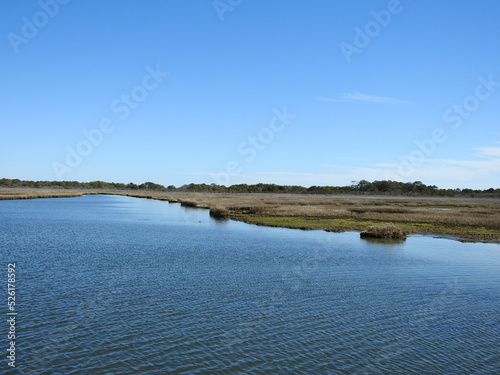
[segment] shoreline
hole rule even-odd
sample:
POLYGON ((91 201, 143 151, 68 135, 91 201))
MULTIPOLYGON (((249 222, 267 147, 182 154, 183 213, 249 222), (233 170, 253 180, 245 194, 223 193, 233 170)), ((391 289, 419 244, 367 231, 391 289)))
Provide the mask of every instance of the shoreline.
POLYGON ((370 225, 392 223, 400 227, 408 234, 417 234, 441 236, 463 242, 500 243, 500 203, 499 199, 475 198, 450 198, 382 196, 277 194, 269 193, 205 193, 183 192, 131 191, 99 189, 72 189, 0 188, 0 200, 12 200, 79 197, 85 195, 116 195, 159 200, 182 204, 186 208, 214 209, 219 207, 228 212, 225 218, 256 225, 306 230, 322 230, 330 232, 363 231, 370 225))

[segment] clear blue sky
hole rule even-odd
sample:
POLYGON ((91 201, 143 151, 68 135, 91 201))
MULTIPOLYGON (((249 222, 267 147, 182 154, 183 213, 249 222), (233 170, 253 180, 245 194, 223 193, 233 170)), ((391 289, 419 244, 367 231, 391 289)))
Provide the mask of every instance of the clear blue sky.
POLYGON ((269 183, 303 185, 346 185, 357 179, 377 180, 421 181, 447 188, 500 188, 500 2, 495 0, 471 1, 380 1, 324 0, 308 1, 228 0, 212 1, 151 0, 145 1, 51 0, 31 1, 5 0, 0 3, 0 127, 0 177, 36 180, 57 180, 136 182, 150 181, 177 186, 188 183, 269 183))

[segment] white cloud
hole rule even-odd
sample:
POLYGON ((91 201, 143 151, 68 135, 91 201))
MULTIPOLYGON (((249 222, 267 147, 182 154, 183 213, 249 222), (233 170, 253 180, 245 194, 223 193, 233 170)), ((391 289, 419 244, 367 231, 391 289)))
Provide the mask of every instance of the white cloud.
POLYGON ((500 147, 477 147, 473 149, 477 151, 477 156, 482 157, 500 157, 500 147))
POLYGON ((384 168, 397 168, 398 164, 396 163, 378 163, 374 165, 377 167, 384 168))
POLYGON ((440 187, 448 187, 456 186, 481 189, 492 187, 500 187, 500 147, 477 147, 473 149, 479 152, 467 160, 435 159, 416 160, 409 157, 403 157, 404 162, 398 163, 376 163, 373 168, 360 168, 352 172, 359 173, 367 179, 391 179, 403 181, 414 181, 419 180, 429 184, 434 184, 440 187))
POLYGON ((265 172, 262 174, 267 175, 281 177, 304 177, 308 178, 310 177, 315 178, 319 177, 324 178, 336 178, 341 177, 343 176, 338 174, 324 173, 318 173, 298 172, 276 171, 274 172, 265 172))
POLYGON ((303 186, 322 185, 344 185, 348 183, 345 175, 326 173, 308 173, 300 172, 278 171, 273 172, 266 172, 262 174, 266 176, 261 178, 254 176, 254 179, 257 179, 283 185, 299 185, 303 186))
POLYGON ((500 171, 500 158, 494 158, 496 159, 482 160, 444 160, 443 162, 450 165, 453 165, 471 169, 495 171, 500 171))
POLYGON ((253 174, 244 174, 232 177, 230 183, 255 183, 260 182, 287 185, 300 185, 304 186, 321 185, 328 185, 339 186, 350 185, 352 181, 357 181, 364 179, 371 181, 378 180, 395 180, 405 182, 421 181, 429 185, 436 185, 441 188, 471 188, 475 189, 500 188, 500 159, 497 155, 499 147, 477 147, 473 149, 480 152, 465 160, 439 159, 414 160, 407 157, 400 158, 391 162, 372 162, 365 160, 357 160, 356 165, 366 165, 362 167, 354 167, 351 160, 344 165, 334 164, 323 164, 317 172, 279 171, 257 172, 253 174))
POLYGON ((388 97, 369 95, 364 94, 359 92, 352 93, 345 93, 335 98, 318 97, 317 99, 318 101, 333 102, 364 102, 386 104, 399 104, 406 103, 405 101, 388 97))

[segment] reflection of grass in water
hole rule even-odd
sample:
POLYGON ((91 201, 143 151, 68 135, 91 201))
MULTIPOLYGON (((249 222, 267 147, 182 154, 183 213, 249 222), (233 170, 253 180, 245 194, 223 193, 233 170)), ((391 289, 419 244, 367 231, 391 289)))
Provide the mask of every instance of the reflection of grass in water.
POLYGON ((229 210, 219 207, 214 207, 216 208, 211 208, 209 213, 211 217, 212 217, 218 220, 225 220, 229 218, 229 210))
POLYGON ((403 238, 399 239, 389 238, 378 238, 366 237, 362 237, 363 240, 369 243, 377 245, 392 246, 401 244, 406 240, 403 238))
POLYGON ((455 235, 469 240, 480 241, 500 242, 500 200, 489 198, 405 197, 375 196, 288 194, 239 194, 139 191, 56 189, 0 188, 0 199, 22 199, 44 197, 77 196, 85 194, 112 194, 180 202, 186 207, 199 208, 214 208, 227 210, 229 218, 254 224, 281 227, 305 229, 321 229, 338 232, 354 230, 362 231, 371 225, 390 223, 396 224, 408 233, 455 235))

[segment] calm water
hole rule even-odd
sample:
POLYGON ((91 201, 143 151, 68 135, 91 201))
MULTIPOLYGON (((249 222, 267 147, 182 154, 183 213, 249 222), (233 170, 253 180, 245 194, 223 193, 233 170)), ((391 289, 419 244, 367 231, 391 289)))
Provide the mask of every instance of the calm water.
MULTIPOLYGON (((385 244, 366 242, 356 233, 341 234, 258 227, 235 222, 219 223, 209 218, 207 210, 181 208, 178 204, 116 196, 86 196, 77 198, 0 202, 0 247, 4 275, 8 262, 17 262, 18 309, 17 366, 25 374, 500 374, 500 245, 464 243, 415 235, 402 244, 385 244)), ((2 354, 0 373, 8 373, 7 360, 2 354)), ((2 333, 0 343, 6 349, 7 337, 2 333)))

